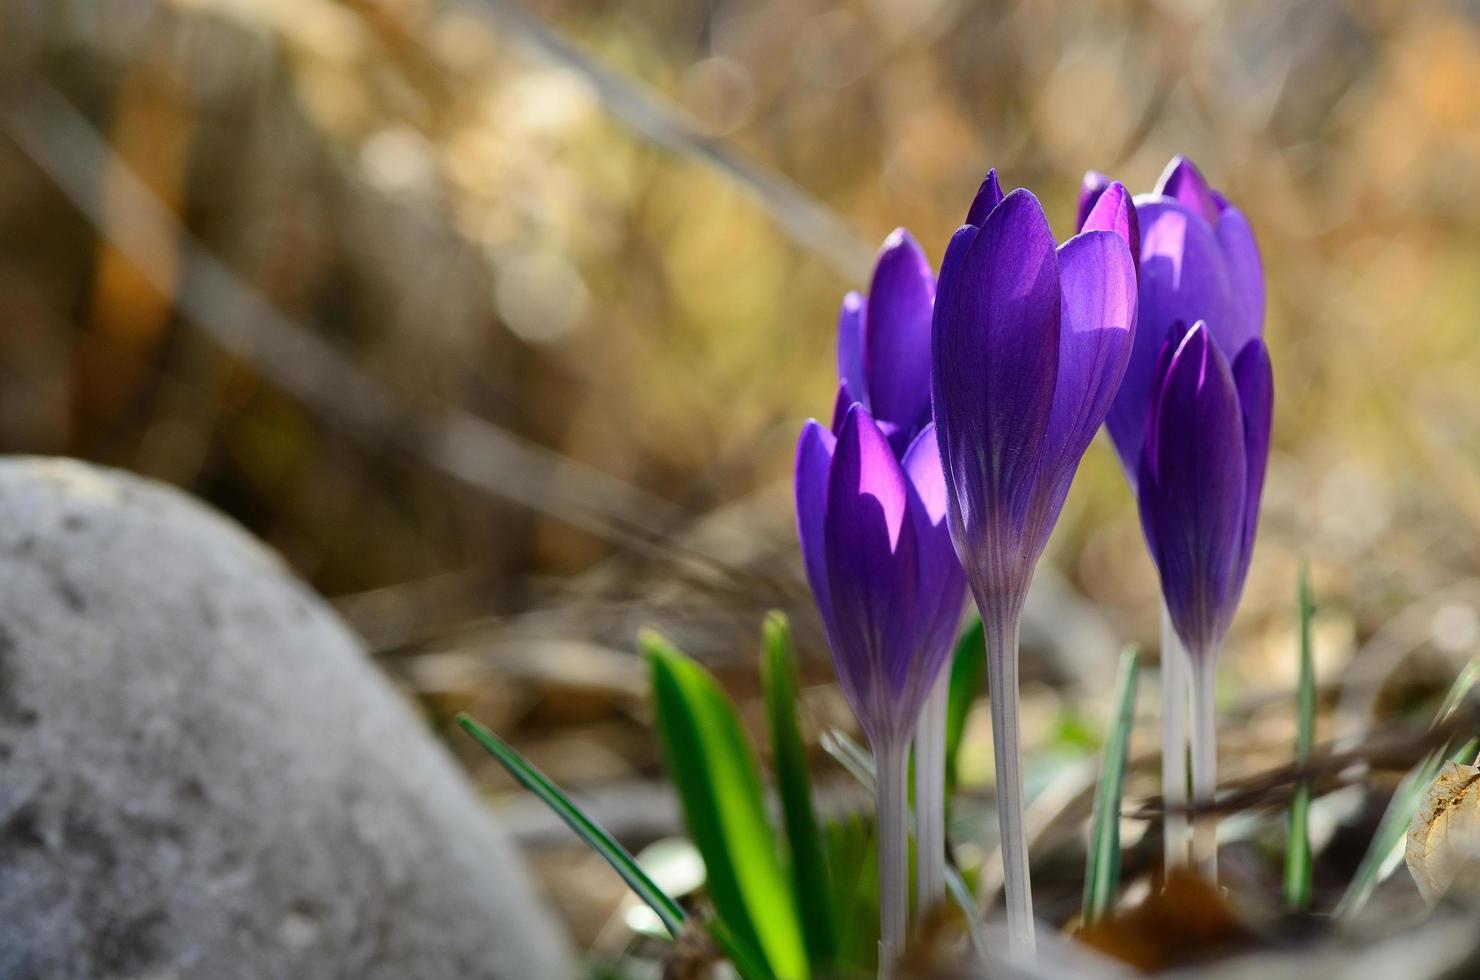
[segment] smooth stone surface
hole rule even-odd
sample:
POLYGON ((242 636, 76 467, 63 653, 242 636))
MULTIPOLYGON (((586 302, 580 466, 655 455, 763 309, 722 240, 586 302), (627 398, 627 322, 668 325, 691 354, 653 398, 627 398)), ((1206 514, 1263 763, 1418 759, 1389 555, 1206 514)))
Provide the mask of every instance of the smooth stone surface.
POLYGON ((451 759, 331 611, 262 546, 234 525, 170 488, 64 459, 0 458, 0 979, 38 978, 439 980, 568 978, 576 975, 564 938, 535 895, 518 855, 451 759))

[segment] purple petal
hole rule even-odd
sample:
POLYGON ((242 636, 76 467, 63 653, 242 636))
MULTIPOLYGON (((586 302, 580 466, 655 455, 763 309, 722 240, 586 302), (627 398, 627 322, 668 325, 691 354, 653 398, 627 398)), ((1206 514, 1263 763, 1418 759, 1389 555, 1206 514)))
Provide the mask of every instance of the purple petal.
POLYGON ((843 299, 838 320, 837 356, 839 381, 848 385, 858 398, 867 405, 867 391, 863 360, 864 356, 865 298, 856 291, 850 291, 843 299))
POLYGON ((1208 225, 1179 202, 1163 197, 1136 200, 1141 232, 1141 251, 1136 333, 1127 371, 1108 419, 1108 429, 1128 473, 1136 472, 1147 424, 1157 355, 1175 323, 1189 325, 1204 319, 1220 344, 1234 316, 1221 251, 1208 225))
POLYGON ((871 739, 896 719, 897 695, 915 649, 914 632, 918 582, 917 547, 905 476, 887 440, 860 404, 850 409, 837 440, 828 483, 824 537, 832 616, 833 654, 842 684, 871 739), (889 685, 876 683, 886 677, 889 685))
POLYGON ((1136 271, 1125 239, 1110 231, 1090 231, 1073 238, 1058 250, 1060 286, 1062 295, 1058 367, 1052 408, 1044 453, 1034 540, 1041 551, 1063 504, 1079 462, 1106 416, 1123 379, 1132 347, 1137 301, 1136 271))
MULTIPOLYGON (((1153 408, 1160 403, 1162 390, 1172 359, 1177 352, 1191 327, 1178 321, 1174 324, 1163 341, 1157 356, 1150 404, 1153 408)), ((1148 423, 1146 435, 1145 451, 1154 459, 1158 453, 1154 413, 1148 409, 1147 417, 1148 423)))
POLYGON ((808 420, 800 435, 796 454, 794 485, 797 531, 808 581, 825 627, 830 631, 832 615, 825 552, 824 525, 828 479, 836 441, 834 435, 814 420, 808 420))
POLYGON ((1176 630, 1195 657, 1214 652, 1229 625, 1241 586, 1238 576, 1244 533, 1244 505, 1247 481, 1243 426, 1238 393, 1228 364, 1203 323, 1189 331, 1168 364, 1153 417, 1153 432, 1143 469, 1139 492, 1142 520, 1160 572, 1163 593, 1176 630))
POLYGON ((981 553, 982 541, 1004 532, 1019 535, 1032 494, 1049 419, 1058 361, 1060 306, 1058 266, 1051 230, 1036 197, 1020 188, 1005 197, 961 255, 953 254, 964 237, 959 231, 943 266, 941 296, 950 302, 937 304, 932 345, 934 409, 958 546, 978 568, 990 557, 981 553))
POLYGON ((989 215, 1004 198, 995 169, 991 168, 988 172, 969 209, 965 223, 979 227, 984 224, 989 215))
POLYGON ((1239 397, 1243 421, 1247 474, 1243 546, 1238 578, 1242 584, 1250 560, 1257 528, 1262 492, 1270 445, 1273 403, 1273 377, 1268 352, 1262 340, 1255 338, 1234 359, 1232 373, 1239 397))
POLYGON ((902 465, 911 488, 911 510, 917 534, 920 579, 919 592, 920 649, 924 662, 916 669, 921 685, 928 690, 952 647, 963 609, 965 593, 965 577, 951 539, 948 518, 948 499, 934 424, 923 429, 905 453, 902 465))
POLYGON ((923 508, 924 519, 931 526, 945 526, 948 512, 948 499, 934 423, 930 423, 916 436, 902 458, 901 465, 923 508))
MULTIPOLYGON (((935 293, 935 277, 919 245, 901 228, 887 238, 877 262, 868 296, 863 338, 863 360, 870 412, 881 420, 893 423, 901 440, 909 440, 929 418, 930 329, 935 293)), ((894 447, 902 453, 907 443, 894 447)))
POLYGON ((1219 221, 1219 209, 1208 184, 1193 163, 1184 156, 1178 155, 1171 160, 1156 185, 1155 193, 1175 199, 1200 216, 1212 227, 1219 221))
POLYGON ((1252 231, 1245 217, 1237 208, 1224 207, 1215 230, 1216 238, 1223 255, 1227 272, 1234 318, 1218 339, 1224 350, 1230 354, 1241 351, 1250 341, 1262 335, 1266 302, 1265 285, 1259 250, 1252 231))
POLYGON ((965 281, 962 272, 967 254, 980 231, 978 226, 968 224, 959 227, 950 240, 943 257, 937 285, 936 303, 932 326, 932 347, 935 341, 936 322, 942 310, 954 307, 958 288, 965 281))
POLYGON ((1090 210, 1081 216, 1079 227, 1081 231, 1103 230, 1114 232, 1127 243, 1133 262, 1139 264, 1140 248, 1139 223, 1133 200, 1124 186, 1118 182, 1112 182, 1102 189, 1090 210))
POLYGON ((1097 171, 1091 170, 1086 172, 1080 191, 1076 223, 1076 228, 1084 231, 1089 214, 1105 191, 1113 181, 1106 175, 1097 171))

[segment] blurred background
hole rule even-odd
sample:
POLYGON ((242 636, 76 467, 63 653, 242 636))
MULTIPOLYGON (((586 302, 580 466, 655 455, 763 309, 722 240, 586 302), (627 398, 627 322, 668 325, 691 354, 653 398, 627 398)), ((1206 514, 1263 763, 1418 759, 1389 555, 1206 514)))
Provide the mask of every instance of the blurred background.
MULTIPOLYGON (((779 606, 799 624, 816 724, 848 725, 809 604, 791 527, 790 458, 801 421, 832 410, 834 317, 843 292, 863 285, 877 243, 904 224, 936 262, 986 169, 1039 194, 1060 238, 1070 235, 1080 175, 1092 167, 1148 191, 1171 155, 1185 152, 1250 217, 1265 255, 1278 414, 1263 525, 1247 595, 1222 665, 1219 694, 1240 737, 1223 750, 1230 776, 1289 758, 1296 563, 1311 560, 1318 602, 1317 669, 1324 686, 1321 737, 1338 737, 1441 691, 1480 638, 1480 4, 1325 0, 971 3, 966 0, 625 0, 0 0, 0 451, 73 455, 162 479, 200 496, 258 533, 335 604, 440 731, 464 708, 501 732, 635 848, 680 830, 647 724, 646 675, 631 646, 637 627, 653 622, 713 668, 752 711, 760 615, 779 606)), ((1039 784, 1096 749, 1119 646, 1130 639, 1155 647, 1157 593, 1131 500, 1105 441, 1091 448, 1036 583, 1025 632, 1025 731, 1039 784)), ((495 799, 578 941, 601 950, 624 944, 623 885, 461 737, 447 740, 495 799)), ((991 788, 985 708, 973 721, 974 786, 991 788)), ((847 799, 847 781, 819 757, 820 779, 847 799)))

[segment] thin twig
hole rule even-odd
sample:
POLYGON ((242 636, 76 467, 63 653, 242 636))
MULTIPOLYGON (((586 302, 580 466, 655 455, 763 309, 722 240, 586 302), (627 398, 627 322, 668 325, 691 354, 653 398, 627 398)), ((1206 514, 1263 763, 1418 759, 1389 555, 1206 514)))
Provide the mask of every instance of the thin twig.
MULTIPOLYGON (((1324 788, 1335 788, 1353 780, 1341 778, 1343 773, 1355 766, 1363 766, 1364 773, 1375 771, 1406 771, 1431 752, 1449 743, 1455 737, 1480 731, 1480 704, 1473 698, 1468 700, 1445 721, 1420 733, 1408 726, 1394 727, 1375 734, 1357 746, 1336 752, 1331 742, 1313 750, 1309 761, 1306 765, 1286 764, 1224 786, 1214 806, 1184 806, 1186 813, 1232 813, 1256 807, 1286 805, 1300 781, 1311 780, 1318 793, 1324 788)), ((1173 809, 1165 804, 1161 796, 1148 797, 1136 808, 1124 814, 1131 819, 1152 820, 1173 809)))

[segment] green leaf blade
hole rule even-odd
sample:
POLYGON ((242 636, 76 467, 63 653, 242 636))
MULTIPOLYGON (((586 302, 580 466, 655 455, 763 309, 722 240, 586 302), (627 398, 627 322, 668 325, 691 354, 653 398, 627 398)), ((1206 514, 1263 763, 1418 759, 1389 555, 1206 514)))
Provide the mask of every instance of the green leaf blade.
POLYGON ((1118 886, 1121 862, 1119 829, 1122 797, 1129 745, 1134 723, 1139 667, 1139 651, 1133 645, 1122 652, 1117 675, 1114 716, 1106 742, 1103 767, 1095 797, 1081 917, 1087 926, 1100 921, 1112 907, 1118 886))
MULTIPOLYGON (((1308 765, 1313 744, 1316 709, 1316 689, 1313 660, 1312 625, 1315 609, 1310 591, 1308 565, 1302 561, 1297 586, 1297 599, 1299 619, 1299 669, 1297 693, 1297 720, 1295 763, 1302 767, 1308 765)), ((1312 889, 1313 863, 1309 834, 1309 812, 1312 796, 1312 788, 1309 779, 1299 781, 1292 799, 1284 873, 1284 896, 1286 907, 1295 913, 1309 910, 1312 889)))
POLYGON ((758 763, 741 727, 732 702, 706 670, 655 633, 644 630, 638 643, 651 668, 657 720, 671 779, 678 790, 689 832, 706 864, 710 898, 729 935, 779 978, 805 980, 810 974, 807 952, 793 895, 778 854, 777 842, 765 811, 758 763))
POLYGON ((491 731, 466 714, 458 714, 457 723, 517 781, 537 796, 594 851, 604 858, 640 899, 651 908, 674 938, 678 938, 685 926, 686 914, 676 901, 660 889, 642 869, 631 854, 580 809, 552 782, 515 750, 491 731))
POLYGON ((983 624, 979 616, 973 615, 957 640, 951 664, 947 712, 945 761, 948 799, 953 796, 959 780, 958 759, 971 706, 982 691, 985 666, 985 641, 983 624))
POLYGON ((797 677, 796 656, 788 621, 779 611, 767 615, 763 625, 762 680, 785 828, 789 845, 792 877, 810 963, 818 970, 834 965, 838 947, 831 888, 821 835, 813 806, 811 783, 797 712, 797 677))

